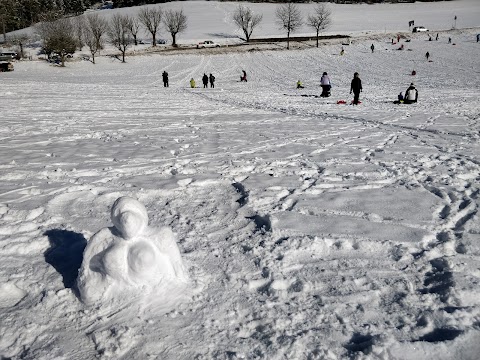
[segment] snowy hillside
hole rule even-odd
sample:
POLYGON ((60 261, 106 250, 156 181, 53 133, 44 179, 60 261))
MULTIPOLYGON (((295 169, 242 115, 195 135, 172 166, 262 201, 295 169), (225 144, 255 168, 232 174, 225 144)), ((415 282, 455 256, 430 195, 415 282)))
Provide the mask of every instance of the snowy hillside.
MULTIPOLYGON (((344 7, 331 31, 354 34, 371 29, 381 33, 353 40, 340 57, 340 43, 300 50, 129 56, 126 65, 108 57, 99 57, 96 65, 83 61, 71 61, 64 69, 39 61, 16 62, 14 72, 0 74, 0 262, 0 359, 477 359, 480 352, 480 225, 479 221, 480 139, 480 44, 474 41, 478 28, 440 32, 438 41, 428 41, 425 34, 405 37, 397 44, 368 22, 385 6, 344 7), (159 288, 156 278, 142 278, 134 293, 117 291, 118 297, 88 306, 81 302, 75 284, 83 258, 83 250, 94 235, 103 240, 116 236, 109 211, 117 198, 128 195, 143 204, 150 223, 142 235, 176 239, 188 280, 176 286, 159 288), (419 92, 419 103, 410 105, 392 103, 413 81, 419 92), (350 81, 357 70, 364 85, 359 106, 351 106, 350 81), (333 82, 331 98, 320 98, 319 78, 327 70, 333 82), (215 89, 199 86, 203 73, 216 75, 215 89), (161 75, 164 70, 170 74, 170 87, 164 89, 161 75), (248 73, 248 83, 240 82, 241 69, 248 73), (348 21, 361 8, 363 17, 348 21), (300 78, 306 89, 294 88, 300 78), (198 87, 190 88, 189 79, 194 78, 198 87)), ((415 19, 426 13, 422 24, 433 29, 448 29, 453 12, 470 27, 479 25, 477 1, 462 1, 417 5, 415 19)), ((230 3, 190 2, 187 7, 209 17, 214 9, 227 14, 230 3)), ((211 28, 199 34, 233 34, 231 24, 207 23, 211 28)), ((90 286, 89 293, 102 299, 103 287, 90 286)), ((405 27, 399 12, 390 29, 405 27)), ((97 271, 105 278, 115 273, 115 266, 97 271)), ((275 35, 273 28, 264 27, 259 35, 275 35)), ((128 260, 112 257, 120 269, 128 260)), ((187 32, 182 38, 194 41, 198 36, 187 32)), ((251 5, 266 8, 273 19, 274 6, 251 5)), ((172 261, 172 273, 181 261, 172 261)))
MULTIPOLYGON (((324 34, 354 34, 376 32, 409 31, 408 22, 413 19, 416 25, 422 25, 434 31, 451 29, 455 23, 453 17, 457 16, 456 28, 462 28, 479 26, 480 10, 480 5, 477 0, 462 0, 437 3, 391 4, 381 4, 373 5, 361 4, 355 5, 327 4, 332 12, 332 26, 326 30, 324 34)), ((208 1, 188 1, 161 4, 162 9, 183 9, 188 18, 188 27, 186 31, 180 34, 178 39, 179 43, 197 42, 201 40, 212 39, 225 43, 234 43, 239 41, 238 37, 243 35, 232 21, 232 13, 239 3, 235 3, 208 1)), ((256 31, 254 31, 253 36, 285 36, 285 32, 279 29, 276 23, 275 10, 278 5, 248 3, 247 6, 251 8, 254 13, 263 15, 263 20, 256 31)), ((100 11, 99 13, 108 18, 116 13, 135 15, 140 7, 100 11)), ((298 5, 304 17, 312 13, 315 3, 298 5)), ((304 25, 293 35, 311 35, 315 33, 312 29, 304 25)), ((170 41, 169 33, 162 32, 161 36, 170 41)), ((148 33, 143 34, 148 38, 148 33)))

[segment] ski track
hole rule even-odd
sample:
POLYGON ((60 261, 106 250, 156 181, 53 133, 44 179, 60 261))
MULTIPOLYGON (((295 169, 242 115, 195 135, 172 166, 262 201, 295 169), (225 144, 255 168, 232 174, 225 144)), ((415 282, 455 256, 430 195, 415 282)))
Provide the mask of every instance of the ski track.
MULTIPOLYGON (((395 358, 393 344, 458 340, 478 330, 480 311, 476 287, 480 278, 478 236, 479 175, 478 146, 478 77, 471 80, 467 74, 453 92, 465 97, 461 107, 451 97, 443 103, 435 99, 449 91, 438 71, 419 65, 421 102, 408 108, 385 103, 397 95, 380 80, 392 75, 390 63, 397 62, 396 73, 408 74, 410 67, 406 55, 388 50, 369 55, 367 42, 349 46, 344 57, 337 56, 339 45, 301 51, 192 56, 138 57, 126 65, 110 64, 104 73, 87 67, 83 75, 74 63, 66 74, 42 64, 43 74, 18 64, 20 79, 5 82, 2 91, 13 93, 0 106, 3 114, 0 177, 1 310, 0 349, 10 356, 24 359, 62 357, 62 347, 73 349, 69 359, 100 357, 129 359, 156 358, 261 358, 278 359, 395 358), (52 245, 46 231, 56 229, 85 240, 109 223, 109 207, 119 195, 130 195, 145 203, 154 224, 171 226, 179 236, 179 244, 196 290, 187 301, 172 294, 172 303, 154 312, 131 305, 124 308, 84 309, 70 288, 65 288, 60 275, 42 256, 52 245), (304 94, 319 94, 315 79, 335 58, 333 98, 323 99, 297 96, 294 86, 299 74, 309 78, 304 94), (363 106, 336 106, 334 100, 347 97, 350 74, 359 68, 364 81, 363 106), (200 88, 203 71, 217 76, 216 89, 188 89, 188 80, 194 76, 200 88), (165 68, 170 74, 170 88, 164 89, 160 77, 165 68), (247 69, 249 83, 239 83, 240 69, 247 69), (53 327, 48 315, 61 313, 53 327)), ((473 57, 478 65, 479 48, 465 42, 464 48, 476 55, 437 55, 443 73, 470 68, 473 57)), ((411 80, 403 74, 401 91, 411 80)), ((410 43, 419 54, 422 44, 410 43)))

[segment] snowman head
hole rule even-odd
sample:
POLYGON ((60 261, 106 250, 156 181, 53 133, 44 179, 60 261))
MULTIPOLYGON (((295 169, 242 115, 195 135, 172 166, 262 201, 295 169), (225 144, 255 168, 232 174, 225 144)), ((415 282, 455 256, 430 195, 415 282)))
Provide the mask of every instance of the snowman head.
POLYGON ((111 211, 111 219, 115 227, 120 233, 123 238, 127 240, 131 239, 140 234, 141 234, 148 224, 148 216, 146 208, 138 201, 132 198, 124 196, 117 199, 113 205, 111 211))

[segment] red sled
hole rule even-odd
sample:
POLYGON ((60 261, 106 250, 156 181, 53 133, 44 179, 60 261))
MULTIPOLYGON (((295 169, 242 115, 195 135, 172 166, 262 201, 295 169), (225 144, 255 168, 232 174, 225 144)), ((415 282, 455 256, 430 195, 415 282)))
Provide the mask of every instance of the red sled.
POLYGON ((338 99, 337 104, 346 104, 346 101, 344 100, 339 100, 338 99))

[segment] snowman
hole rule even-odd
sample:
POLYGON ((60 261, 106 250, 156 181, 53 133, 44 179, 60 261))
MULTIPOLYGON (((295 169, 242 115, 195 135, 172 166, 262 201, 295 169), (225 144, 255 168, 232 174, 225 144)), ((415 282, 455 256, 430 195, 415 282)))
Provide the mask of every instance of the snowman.
POLYGON ((129 197, 120 197, 114 203, 111 210, 111 219, 114 226, 102 229, 92 237, 85 248, 82 265, 77 280, 77 286, 81 300, 88 305, 110 298, 122 297, 131 289, 137 294, 143 292, 148 292, 173 283, 186 283, 188 279, 173 232, 168 226, 157 229, 148 226, 148 217, 146 209, 139 201, 129 197))

